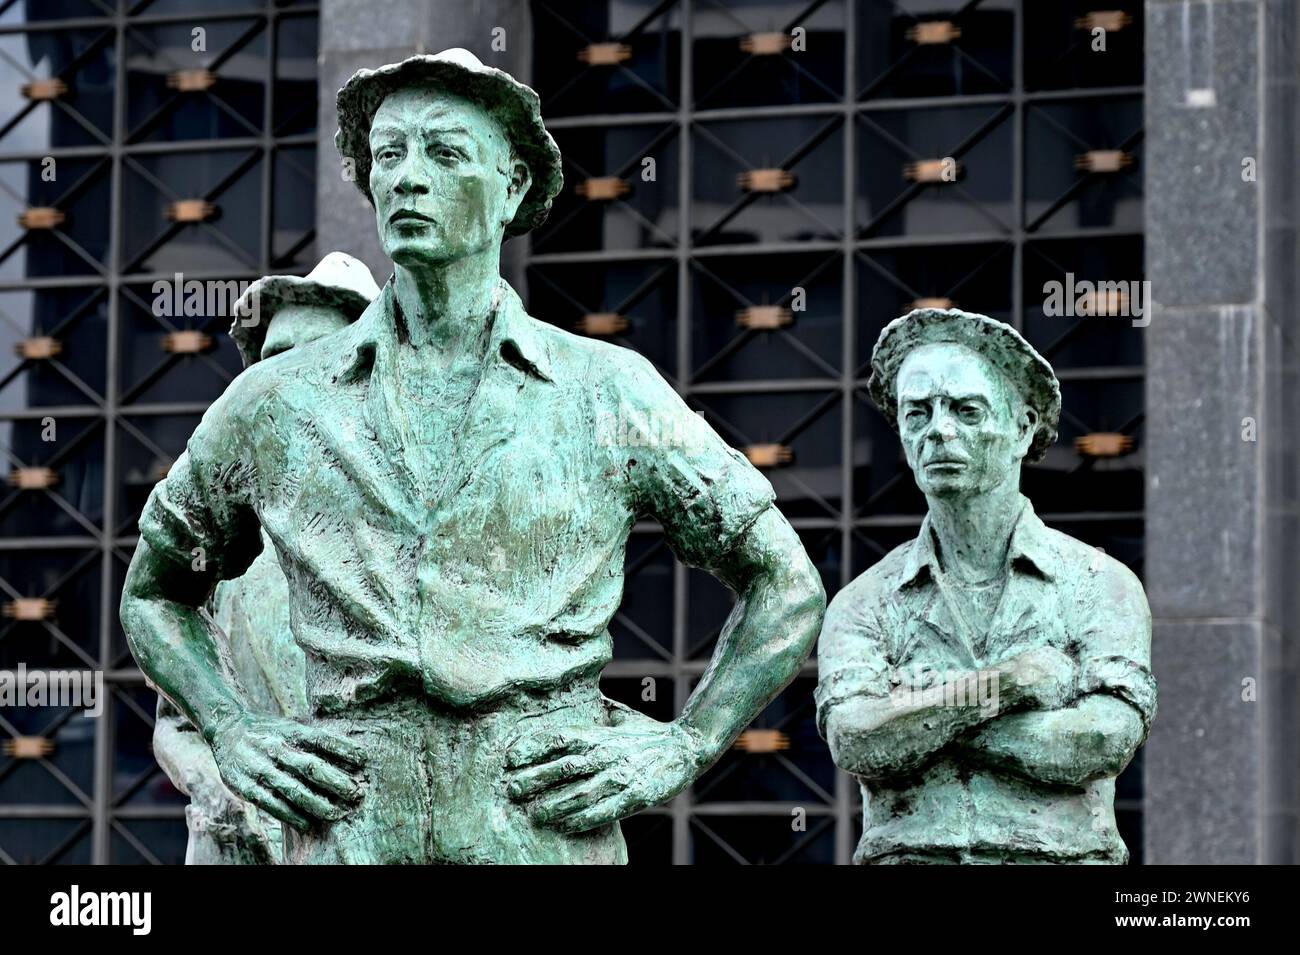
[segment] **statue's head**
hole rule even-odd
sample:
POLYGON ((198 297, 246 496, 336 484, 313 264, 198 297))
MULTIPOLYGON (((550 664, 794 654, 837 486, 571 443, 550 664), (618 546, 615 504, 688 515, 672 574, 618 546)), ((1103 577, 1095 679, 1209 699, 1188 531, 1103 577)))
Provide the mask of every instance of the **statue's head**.
POLYGON ((265 277, 251 284, 234 306, 235 318, 230 330, 246 366, 338 331, 355 321, 380 292, 365 264, 345 253, 334 252, 325 256, 308 276, 277 275, 265 277))
POLYGON ((374 117, 369 138, 371 161, 369 180, 381 243, 390 260, 408 266, 455 261, 501 243, 532 181, 528 165, 520 159, 495 116, 476 102, 426 84, 398 89, 384 99, 374 117))
POLYGON ((1011 327, 991 319, 953 309, 919 309, 891 323, 882 333, 873 353, 870 391, 874 401, 898 432, 918 486, 927 496, 962 497, 983 494, 1018 478, 1022 460, 1039 461, 1056 438, 1061 403, 1059 385, 1050 365, 1011 327))
POLYGON ((543 126, 537 95, 504 72, 482 65, 468 50, 449 50, 433 56, 421 55, 374 70, 359 70, 338 93, 338 146, 345 160, 345 170, 375 208, 378 232, 386 253, 396 263, 407 266, 448 263, 499 246, 505 237, 524 233, 543 222, 562 183, 559 149, 543 126))
POLYGON ((350 317, 336 307, 317 305, 293 305, 286 307, 275 315, 269 323, 266 338, 261 347, 259 358, 265 359, 326 336, 347 326, 350 322, 350 317))

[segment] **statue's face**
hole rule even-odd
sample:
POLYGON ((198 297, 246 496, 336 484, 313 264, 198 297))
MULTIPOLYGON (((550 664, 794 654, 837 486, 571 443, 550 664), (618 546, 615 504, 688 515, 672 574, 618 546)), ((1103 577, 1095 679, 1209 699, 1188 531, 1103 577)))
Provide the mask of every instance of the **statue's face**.
POLYGON ((897 377, 898 418, 900 432, 908 463, 920 488, 927 496, 958 497, 987 493, 1009 479, 1017 479, 1021 462, 1032 442, 1037 419, 1005 377, 984 357, 965 346, 944 343, 921 346, 905 359, 897 377))
POLYGON ((322 306, 286 306, 276 313, 267 329, 267 334, 259 356, 264 359, 297 346, 304 345, 348 326, 348 318, 339 309, 322 306))
POLYGON ((417 87, 398 90, 385 98, 375 115, 370 133, 371 165, 369 184, 375 205, 378 231, 385 252, 393 262, 406 266, 446 264, 499 245, 531 182, 526 164, 516 159, 498 121, 481 106, 453 94, 417 87))

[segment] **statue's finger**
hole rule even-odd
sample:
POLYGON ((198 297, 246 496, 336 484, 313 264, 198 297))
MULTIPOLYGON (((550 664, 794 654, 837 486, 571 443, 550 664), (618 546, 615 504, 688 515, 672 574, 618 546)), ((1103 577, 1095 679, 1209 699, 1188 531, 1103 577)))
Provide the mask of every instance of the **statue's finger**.
POLYGON ((623 796, 619 794, 605 799, 586 809, 558 818, 553 827, 567 833, 574 833, 596 828, 615 822, 624 816, 631 815, 634 810, 627 806, 623 796))
POLYGON ((582 736, 583 728, 562 728, 560 729, 544 730, 522 736, 510 746, 506 754, 505 763, 508 768, 516 768, 530 765, 569 752, 585 752, 594 745, 592 741, 582 736))
POLYGON ((304 832, 308 831, 312 825, 308 819, 293 808, 290 804, 263 785, 251 784, 240 792, 250 802, 282 822, 304 832))
POLYGON ((287 802, 297 811, 320 820, 332 820, 340 818, 348 812, 349 806, 334 803, 324 795, 312 789, 285 770, 275 767, 273 771, 265 773, 260 781, 275 794, 287 802))
POLYGON ((368 759, 366 749, 358 743, 340 734, 322 728, 304 726, 291 734, 290 739, 296 746, 312 750, 357 768, 363 767, 368 759))
POLYGON ((537 793, 564 782, 589 776, 603 768, 607 762, 594 754, 584 754, 564 757, 516 771, 507 788, 508 794, 515 799, 528 798, 537 793))
POLYGON ((538 824, 549 825, 569 815, 588 810, 601 801, 622 791, 623 785, 607 773, 601 773, 592 778, 567 785, 547 793, 530 804, 529 815, 538 824))
POLYGON ((352 777, 316 754, 290 748, 273 755, 275 762, 284 769, 293 773, 301 779, 326 793, 347 800, 354 801, 361 796, 360 786, 352 777))

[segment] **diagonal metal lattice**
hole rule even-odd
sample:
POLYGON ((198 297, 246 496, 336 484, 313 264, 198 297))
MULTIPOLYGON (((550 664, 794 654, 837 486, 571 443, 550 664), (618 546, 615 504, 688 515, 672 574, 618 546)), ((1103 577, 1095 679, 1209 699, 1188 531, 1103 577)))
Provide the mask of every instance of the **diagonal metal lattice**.
MULTIPOLYGON (((85 476, 75 488, 4 489, 0 497, 0 521, 39 499, 74 530, 64 534, 0 534, 0 602, 36 597, 58 602, 50 619, 0 621, 0 653, 21 634, 25 646, 47 645, 49 658, 23 660, 30 669, 71 666, 103 671, 109 699, 88 740, 77 749, 68 733, 85 734, 80 710, 51 711, 52 718, 32 727, 0 712, 0 740, 34 734, 55 743, 53 754, 28 760, 0 757, 0 862, 120 861, 177 862, 184 848, 183 798, 172 791, 148 751, 154 703, 119 634, 117 596, 135 539, 135 503, 125 496, 133 480, 146 489, 153 472, 133 478, 119 471, 130 452, 163 468, 180 452, 187 430, 231 378, 237 365, 228 353, 168 354, 159 347, 163 335, 184 328, 206 331, 224 346, 225 316, 166 319, 151 308, 152 284, 174 279, 172 271, 151 271, 150 259, 198 235, 232 263, 226 269, 189 269, 185 278, 251 281, 273 271, 306 271, 315 232, 276 224, 271 199, 279 175, 314 183, 315 132, 277 135, 315 113, 315 77, 310 98, 277 85, 280 30, 305 25, 309 37, 320 11, 313 3, 244 5, 183 12, 145 0, 84 0, 85 12, 75 18, 32 21, 10 16, 25 0, 0 0, 0 59, 24 82, 60 79, 75 93, 87 68, 109 70, 112 128, 102 128, 73 96, 22 103, 0 121, 0 161, 36 168, 47 155, 74 173, 46 186, 46 204, 70 211, 69 222, 18 236, 0 251, 0 332, 13 341, 42 334, 61 341, 64 353, 3 363, 0 394, 31 390, 30 408, 7 403, 0 415, 0 463, 6 470, 30 464, 56 468, 76 463, 85 476), (260 98, 260 122, 229 99, 220 79, 212 89, 166 92, 136 114, 128 101, 137 69, 150 89, 160 88, 164 74, 201 68, 217 73, 237 59, 245 66, 259 57, 254 97, 260 98), (252 244, 224 232, 220 220, 167 223, 130 205, 127 188, 154 210, 182 199, 240 203, 237 214, 258 226, 252 244), (6 139, 40 111, 74 132, 77 144, 29 150, 6 139), (222 120, 227 135, 158 142, 187 102, 222 120), (33 241, 57 244, 76 265, 75 274, 23 275, 18 256, 33 241), (57 781, 67 800, 33 804, 7 785, 28 765, 57 781), (157 37, 190 28, 199 14, 217 43, 191 60, 157 37), (45 74, 18 55, 30 38, 62 44, 69 51, 45 74), (198 367, 209 376, 194 400, 147 400, 162 385, 191 378, 198 367), (105 225, 109 239, 102 257, 68 226, 76 216, 105 225), (34 373, 37 368, 79 398, 77 404, 42 404, 34 373), (189 178, 203 180, 200 194, 188 194, 158 160, 193 156, 189 178), (58 421, 58 443, 32 445, 24 432, 48 416, 58 421), (104 364, 104 386, 81 376, 92 349, 104 364), (25 851, 14 848, 11 823, 34 835, 25 851), (96 188, 108 197, 91 208, 87 196, 96 188), (247 209, 245 195, 260 195, 262 209, 247 209), (91 623, 70 630, 63 617, 91 623), (174 421, 188 424, 159 428, 145 425, 174 421), (74 774, 68 760, 86 761, 74 774)), ((8 179, 0 193, 20 209, 35 204, 8 179)))

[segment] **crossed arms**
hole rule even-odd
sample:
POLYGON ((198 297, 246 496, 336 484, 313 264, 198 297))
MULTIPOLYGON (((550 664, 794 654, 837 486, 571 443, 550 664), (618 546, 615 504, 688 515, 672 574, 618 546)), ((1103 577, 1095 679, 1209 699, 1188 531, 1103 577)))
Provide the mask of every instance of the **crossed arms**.
MULTIPOLYGON (((1128 763, 1146 734, 1140 714, 1129 703, 1103 692, 1089 693, 1064 706, 1078 670, 1065 654, 1052 648, 1039 648, 992 668, 999 680, 999 708, 945 705, 940 691, 933 702, 920 701, 904 687, 885 697, 855 696, 832 707, 826 719, 827 739, 836 765, 867 779, 887 779, 916 771, 940 750, 956 746, 970 758, 1048 784, 1078 786, 1097 778, 1117 775, 1128 763)), ((954 679, 948 698, 974 680, 978 674, 970 673, 954 679)))
POLYGON ((1080 786, 1099 778, 1116 776, 1126 766, 1147 734, 1155 694, 1148 670, 1150 614, 1136 580, 1124 578, 1119 593, 1110 590, 1111 611, 1078 642, 1077 657, 1050 646, 1035 647, 986 670, 950 676, 948 682, 921 695, 908 686, 890 687, 883 648, 885 640, 864 608, 832 605, 822 640, 819 703, 821 725, 837 766, 869 780, 888 780, 916 772, 941 751, 958 752, 963 758, 1049 785, 1080 786), (979 680, 997 680, 997 707, 982 706, 965 691, 979 680))

